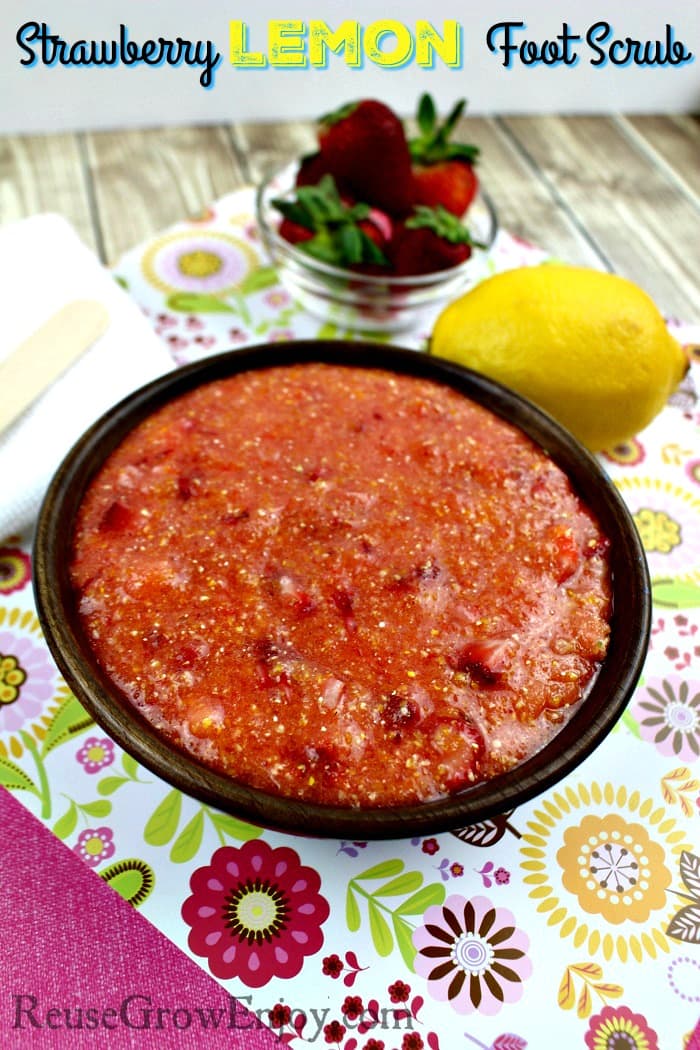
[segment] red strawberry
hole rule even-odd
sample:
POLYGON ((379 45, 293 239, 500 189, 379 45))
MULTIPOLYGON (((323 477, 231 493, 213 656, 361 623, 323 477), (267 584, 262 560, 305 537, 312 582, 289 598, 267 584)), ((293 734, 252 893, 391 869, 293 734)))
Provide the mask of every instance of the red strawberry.
POLYGON ((307 227, 288 218, 283 218, 278 229, 279 235, 287 241, 294 244, 303 242, 310 239, 314 236, 314 232, 307 227))
POLYGON ((440 205, 459 217, 466 212, 478 189, 478 181, 473 165, 478 155, 478 148, 468 144, 451 142, 450 138, 465 107, 464 99, 458 102, 444 121, 439 123, 432 98, 426 94, 420 100, 417 119, 421 135, 409 143, 413 166, 414 195, 416 203, 434 207, 440 205))
POLYGON ((350 104, 321 119, 319 141, 321 154, 330 171, 338 181, 348 185, 358 198, 395 215, 401 215, 408 211, 413 201, 413 179, 411 171, 411 157, 401 121, 391 109, 379 101, 369 99, 350 104))
POLYGON ((302 157, 301 162, 295 180, 296 186, 316 185, 324 175, 331 174, 327 159, 319 151, 302 157))
POLYGON ((390 246, 390 257, 396 274, 400 276, 419 275, 443 270, 457 265, 469 259, 474 244, 467 229, 450 213, 441 207, 433 208, 418 206, 413 216, 399 226, 390 246))
POLYGON ((460 160, 450 160, 427 166, 413 166, 415 199, 417 203, 433 207, 441 205, 458 217, 465 213, 475 196, 478 188, 478 180, 472 165, 460 160))

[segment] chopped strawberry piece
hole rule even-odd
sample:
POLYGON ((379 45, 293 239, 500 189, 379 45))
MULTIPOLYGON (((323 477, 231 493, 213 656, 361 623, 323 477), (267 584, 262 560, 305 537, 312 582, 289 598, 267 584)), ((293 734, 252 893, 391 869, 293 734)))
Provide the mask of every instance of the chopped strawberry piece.
POLYGON ((412 700, 396 692, 392 692, 387 699, 381 710, 381 722, 394 737, 397 742, 401 739, 402 731, 416 724, 420 719, 421 715, 418 705, 412 700))
POLYGON ((354 632, 356 629, 356 623, 354 613, 354 598, 351 592, 347 588, 341 587, 335 590, 331 595, 331 599, 344 621, 347 632, 354 632))
POLYGON ((468 673, 479 685, 488 686, 496 684, 501 678, 506 668, 507 646, 505 640, 495 639, 484 639, 469 642, 448 658, 448 663, 454 670, 468 673))
POLYGON ((133 520, 133 512, 118 501, 113 501, 104 512, 100 520, 99 527, 99 532, 123 532, 129 527, 133 520))
POLYGON ((454 716, 433 716, 426 721, 425 729, 439 757, 438 771, 443 783, 444 790, 454 792, 467 787, 479 780, 481 776, 487 753, 486 741, 483 733, 473 720, 460 712, 455 712, 454 716))
POLYGON ((550 556, 555 577, 559 584, 563 583, 574 575, 579 565, 580 555, 578 547, 571 528, 564 525, 555 525, 548 530, 548 538, 546 544, 547 551, 550 556))

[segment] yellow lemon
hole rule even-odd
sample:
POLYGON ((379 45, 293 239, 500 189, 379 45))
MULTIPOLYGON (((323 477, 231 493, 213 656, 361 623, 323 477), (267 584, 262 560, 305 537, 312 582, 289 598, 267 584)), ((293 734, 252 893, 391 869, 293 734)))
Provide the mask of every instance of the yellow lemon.
POLYGON ((638 433, 658 414, 686 371, 689 362, 680 344, 671 336, 657 307, 643 290, 625 278, 591 269, 557 264, 548 264, 505 271, 484 281, 445 308, 435 323, 429 351, 480 372, 523 394, 561 422, 592 451, 611 448, 638 433))

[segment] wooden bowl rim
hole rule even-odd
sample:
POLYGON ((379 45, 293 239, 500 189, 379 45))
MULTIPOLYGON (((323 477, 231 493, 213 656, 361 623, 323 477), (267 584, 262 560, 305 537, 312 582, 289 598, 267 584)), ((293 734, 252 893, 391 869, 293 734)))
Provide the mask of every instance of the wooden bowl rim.
POLYGON ((369 341, 295 340, 285 343, 257 345, 218 354, 174 370, 138 389, 98 419, 73 446, 53 477, 40 510, 34 544, 33 579, 39 619, 52 654, 64 678, 86 710, 114 741, 146 768, 185 793, 251 823, 291 833, 356 840, 425 835, 463 827, 513 809, 557 783, 587 757, 614 726, 637 684, 647 650, 651 613, 651 591, 645 553, 628 509, 597 459, 545 412, 504 386, 456 364, 429 355, 369 341), (76 513, 87 486, 107 456, 132 428, 162 405, 196 386, 243 371, 311 361, 385 369, 444 382, 522 430, 565 471, 578 495, 593 512, 609 540, 613 598, 609 651, 589 690, 567 723, 542 749, 510 771, 447 798, 421 804, 367 809, 321 805, 272 795, 236 782, 169 744, 114 685, 99 667, 80 625, 68 571, 76 513))

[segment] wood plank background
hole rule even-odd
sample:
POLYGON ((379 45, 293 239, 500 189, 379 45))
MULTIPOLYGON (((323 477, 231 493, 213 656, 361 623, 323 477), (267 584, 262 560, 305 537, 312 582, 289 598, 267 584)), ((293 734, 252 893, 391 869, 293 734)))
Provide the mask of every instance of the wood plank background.
MULTIPOLYGON (((666 314, 700 322, 700 118, 691 116, 544 117, 465 118, 459 136, 481 147, 480 177, 496 206, 502 226, 568 262, 614 269, 644 287, 666 314)), ((230 126, 175 128, 0 138, 0 224, 46 210, 62 213, 109 266, 130 248, 174 222, 201 211, 208 203, 240 186, 258 182, 264 173, 314 147, 314 133, 311 124, 241 124, 230 126)))

